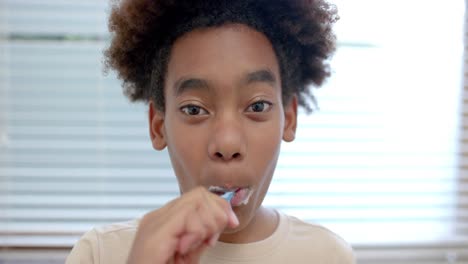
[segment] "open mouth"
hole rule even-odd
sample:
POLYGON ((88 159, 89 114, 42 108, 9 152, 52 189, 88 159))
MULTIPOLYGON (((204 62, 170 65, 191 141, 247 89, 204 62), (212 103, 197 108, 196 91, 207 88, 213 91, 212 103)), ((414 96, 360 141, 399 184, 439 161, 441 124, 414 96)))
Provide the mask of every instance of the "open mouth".
POLYGON ((244 187, 226 188, 218 186, 211 186, 207 189, 211 192, 217 195, 221 196, 228 192, 234 192, 234 194, 231 200, 230 201, 231 206, 235 207, 236 206, 246 205, 249 201, 251 195, 252 195, 253 191, 252 189, 248 187, 244 187))

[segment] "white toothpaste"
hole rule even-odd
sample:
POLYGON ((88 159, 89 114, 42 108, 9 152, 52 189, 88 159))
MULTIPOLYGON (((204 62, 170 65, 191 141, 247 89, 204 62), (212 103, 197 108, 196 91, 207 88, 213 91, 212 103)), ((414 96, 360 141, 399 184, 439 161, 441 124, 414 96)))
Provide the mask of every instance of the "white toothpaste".
POLYGON ((253 192, 253 191, 254 190, 249 188, 249 192, 247 196, 241 203, 241 205, 246 205, 248 203, 251 196, 253 192))

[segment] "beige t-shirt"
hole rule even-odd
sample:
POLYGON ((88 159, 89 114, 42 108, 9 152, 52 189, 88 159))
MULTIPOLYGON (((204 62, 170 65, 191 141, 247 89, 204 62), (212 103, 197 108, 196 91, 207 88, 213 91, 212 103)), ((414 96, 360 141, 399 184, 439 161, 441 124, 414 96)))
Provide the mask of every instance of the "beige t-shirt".
MULTIPOLYGON (((350 264, 355 263, 354 257, 351 247, 341 238, 322 226, 306 223, 296 218, 280 213, 279 224, 274 233, 269 237, 261 241, 243 244, 234 244, 218 242, 215 247, 209 249, 202 255, 201 264, 220 263, 234 263, 238 264, 261 263, 273 264, 278 263, 306 263, 329 264, 350 264)), ((84 263, 105 264, 125 264, 137 229, 138 220, 130 222, 110 225, 88 231, 76 244, 67 259, 66 264, 84 263)))

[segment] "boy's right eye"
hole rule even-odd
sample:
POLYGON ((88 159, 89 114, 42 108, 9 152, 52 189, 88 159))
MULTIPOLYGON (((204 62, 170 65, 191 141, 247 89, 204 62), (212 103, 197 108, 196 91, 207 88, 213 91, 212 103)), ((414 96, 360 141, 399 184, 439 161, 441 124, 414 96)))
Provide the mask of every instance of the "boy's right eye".
POLYGON ((198 115, 207 115, 208 113, 206 110, 199 106, 195 105, 187 105, 180 108, 180 109, 184 114, 189 115, 193 115, 191 116, 198 115))

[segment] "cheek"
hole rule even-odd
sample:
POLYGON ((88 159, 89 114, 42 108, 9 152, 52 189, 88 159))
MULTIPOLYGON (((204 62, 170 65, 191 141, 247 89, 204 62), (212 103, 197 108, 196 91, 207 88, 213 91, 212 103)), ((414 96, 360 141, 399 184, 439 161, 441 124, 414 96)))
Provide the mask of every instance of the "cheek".
POLYGON ((254 164, 256 173, 255 174, 257 185, 256 195, 251 199, 256 202, 252 204, 259 207, 266 194, 273 176, 279 155, 281 143, 281 138, 282 132, 278 129, 274 130, 270 129, 269 133, 256 137, 250 153, 252 162, 249 164, 254 164))
POLYGON ((180 125, 175 122, 169 122, 166 131, 168 136, 167 139, 168 150, 174 171, 182 188, 187 189, 192 188, 198 181, 198 177, 204 157, 201 153, 205 153, 206 149, 203 135, 196 130, 187 131, 187 128, 180 125))
POLYGON ((282 132, 278 125, 274 125, 276 126, 271 126, 267 129, 263 129, 264 133, 259 133, 255 135, 252 139, 250 149, 251 149, 250 158, 256 161, 254 164, 257 164, 262 168, 264 172, 270 171, 270 167, 274 167, 278 158, 281 142, 282 136, 282 132))

